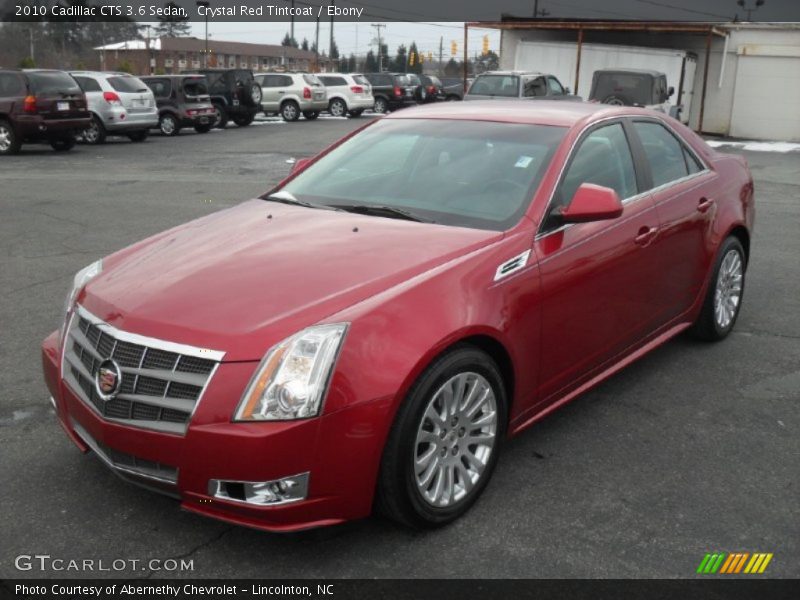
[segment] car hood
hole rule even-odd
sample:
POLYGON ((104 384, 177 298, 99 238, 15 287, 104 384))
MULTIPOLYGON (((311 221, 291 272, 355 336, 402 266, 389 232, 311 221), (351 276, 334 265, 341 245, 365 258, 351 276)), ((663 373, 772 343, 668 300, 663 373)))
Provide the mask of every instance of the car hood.
POLYGON ((291 334, 426 271, 503 237, 501 233, 290 206, 259 200, 253 200, 164 232, 106 259, 104 272, 88 284, 77 300, 88 310, 117 328, 142 335, 225 352, 225 361, 260 359, 269 347, 291 334))

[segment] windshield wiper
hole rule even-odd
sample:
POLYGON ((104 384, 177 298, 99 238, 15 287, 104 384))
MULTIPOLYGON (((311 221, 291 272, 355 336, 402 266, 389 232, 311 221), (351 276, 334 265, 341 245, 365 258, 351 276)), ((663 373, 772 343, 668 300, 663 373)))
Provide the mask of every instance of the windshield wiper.
POLYGON ((264 199, 285 204, 317 209, 332 210, 341 210, 338 208, 309 202, 297 199, 294 195, 289 192, 281 190, 265 197, 264 199))
POLYGON ((334 205, 337 209, 359 214, 381 216, 391 218, 402 219, 416 222, 427 223, 434 223, 435 221, 421 217, 401 208, 389 206, 360 204, 361 205, 334 205))

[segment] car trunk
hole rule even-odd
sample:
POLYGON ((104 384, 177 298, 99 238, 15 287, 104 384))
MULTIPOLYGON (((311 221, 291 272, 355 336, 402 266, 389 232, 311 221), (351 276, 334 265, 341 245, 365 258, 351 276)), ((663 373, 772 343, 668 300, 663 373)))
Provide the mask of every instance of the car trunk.
POLYGON ((124 108, 130 113, 136 113, 151 112, 155 106, 153 94, 143 82, 137 78, 132 76, 116 76, 108 78, 108 82, 116 92, 124 108))
POLYGON ((56 71, 27 72, 30 94, 35 97, 36 112, 46 119, 60 119, 72 117, 84 117, 87 109, 86 98, 76 81, 68 74, 56 71))
POLYGON ((185 78, 182 82, 182 86, 185 98, 185 102, 189 104, 210 105, 210 97, 208 89, 208 85, 206 79, 201 77, 185 78))

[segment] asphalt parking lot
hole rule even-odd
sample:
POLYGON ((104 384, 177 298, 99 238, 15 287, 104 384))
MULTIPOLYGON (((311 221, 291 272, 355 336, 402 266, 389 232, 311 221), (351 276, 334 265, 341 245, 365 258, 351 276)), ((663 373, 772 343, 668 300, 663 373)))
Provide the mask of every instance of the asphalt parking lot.
POLYGON ((364 118, 268 123, 201 136, 192 132, 170 139, 154 136, 142 145, 116 139, 101 147, 80 146, 65 156, 46 147, 27 146, 19 156, 0 159, 0 577, 110 576, 279 577, 585 577, 692 577, 706 551, 774 552, 767 574, 776 577, 800 577, 800 234, 800 153, 746 153, 756 179, 757 222, 743 308, 735 332, 723 343, 707 346, 680 336, 508 443, 489 489, 465 518, 442 530, 411 533, 377 517, 326 530, 282 536, 231 526, 180 511, 175 501, 123 483, 91 456, 82 456, 57 425, 41 375, 39 343, 58 326, 68 284, 77 270, 100 257, 158 231, 232 205, 263 192, 288 172, 287 158, 309 156, 362 123, 364 118), (193 559, 194 571, 185 573, 16 571, 13 560, 22 554, 45 554, 64 559, 193 559))

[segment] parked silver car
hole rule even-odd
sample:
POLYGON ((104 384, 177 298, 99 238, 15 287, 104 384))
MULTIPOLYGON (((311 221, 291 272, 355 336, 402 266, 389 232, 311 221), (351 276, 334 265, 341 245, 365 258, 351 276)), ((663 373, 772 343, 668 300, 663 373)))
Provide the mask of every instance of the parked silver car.
POLYGON ((332 116, 343 117, 349 114, 354 117, 360 116, 364 110, 373 108, 375 102, 369 81, 361 74, 326 73, 317 75, 318 79, 324 84, 327 90, 328 104, 327 110, 332 116))
POLYGON ((306 73, 267 73, 255 75, 255 81, 261 86, 262 92, 261 106, 265 115, 280 114, 285 121, 296 121, 301 114, 307 119, 316 119, 322 111, 328 108, 327 92, 325 87, 315 75, 306 73))
POLYGON ((134 142, 145 141, 150 129, 158 127, 159 117, 154 95, 147 85, 138 78, 126 73, 116 72, 72 71, 70 73, 85 93, 89 110, 92 115, 91 125, 83 133, 83 141, 92 144, 102 144, 108 135, 119 135, 126 136, 134 142))

